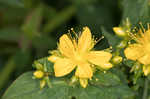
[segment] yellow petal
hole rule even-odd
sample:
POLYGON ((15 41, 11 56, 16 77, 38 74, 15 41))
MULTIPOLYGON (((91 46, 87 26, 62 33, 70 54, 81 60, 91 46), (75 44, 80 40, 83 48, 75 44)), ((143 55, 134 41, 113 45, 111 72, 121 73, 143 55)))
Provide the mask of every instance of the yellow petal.
POLYGON ((150 75, 150 66, 149 65, 147 66, 144 65, 143 68, 144 75, 147 76, 149 73, 150 75))
POLYGON ((54 65, 55 76, 58 77, 60 77, 68 74, 76 67, 76 63, 75 65, 71 60, 64 58, 60 58, 62 59, 57 60, 55 64, 54 65))
POLYGON ((108 70, 106 69, 109 69, 113 67, 113 65, 109 62, 105 62, 107 63, 100 62, 102 63, 98 65, 100 68, 108 70))
POLYGON ((138 59, 139 62, 145 65, 146 65, 150 64, 150 55, 145 55, 138 59))
POLYGON ((130 46, 129 44, 129 48, 128 46, 124 51, 125 57, 126 55, 127 59, 136 60, 142 56, 143 54, 143 50, 141 49, 143 49, 141 45, 139 44, 131 44, 130 46))
POLYGON ((89 51, 91 52, 87 54, 87 60, 96 65, 101 65, 105 63, 109 62, 110 58, 111 60, 112 54, 111 53, 103 51, 89 51))
POLYGON ((84 64, 79 64, 76 71, 75 75, 80 78, 90 78, 94 75, 93 74, 92 68, 91 68, 89 63, 82 63, 84 64))
POLYGON ((92 47, 93 49, 94 43, 94 41, 93 41, 90 29, 88 27, 84 27, 83 30, 83 31, 80 37, 79 36, 78 45, 78 49, 80 52, 84 52, 90 50, 92 47))
POLYGON ((53 56, 49 56, 48 59, 49 61, 54 62, 55 62, 60 59, 58 56, 51 55, 53 56))
POLYGON ((59 49, 61 53, 67 57, 72 57, 74 54, 75 49, 73 43, 69 37, 67 36, 69 35, 64 34, 64 35, 60 37, 59 44, 59 49))

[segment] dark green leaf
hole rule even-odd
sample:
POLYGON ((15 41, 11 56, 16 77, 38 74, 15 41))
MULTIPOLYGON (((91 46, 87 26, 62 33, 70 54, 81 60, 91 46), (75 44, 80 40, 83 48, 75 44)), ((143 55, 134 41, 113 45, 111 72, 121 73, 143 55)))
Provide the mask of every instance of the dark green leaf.
POLYGON ((125 20, 127 19, 125 18, 129 18, 129 19, 131 22, 131 24, 137 24, 140 20, 141 22, 141 18, 145 17, 149 18, 149 2, 148 4, 149 0, 123 0, 122 4, 123 8, 123 16, 122 21, 125 20))
POLYGON ((121 84, 120 79, 118 76, 110 72, 97 72, 94 76, 91 82, 94 84, 98 85, 107 86, 112 86, 121 84))
POLYGON ((2 99, 73 99, 71 98, 80 99, 118 99, 128 99, 134 96, 131 90, 125 85, 121 85, 110 87, 106 87, 102 86, 90 85, 86 87, 88 88, 83 88, 79 85, 77 85, 74 87, 69 86, 65 79, 64 80, 60 78, 50 78, 50 82, 52 83, 52 88, 45 87, 44 89, 40 90, 39 85, 39 80, 32 79, 32 72, 28 72, 19 77, 8 89, 4 95, 2 99))

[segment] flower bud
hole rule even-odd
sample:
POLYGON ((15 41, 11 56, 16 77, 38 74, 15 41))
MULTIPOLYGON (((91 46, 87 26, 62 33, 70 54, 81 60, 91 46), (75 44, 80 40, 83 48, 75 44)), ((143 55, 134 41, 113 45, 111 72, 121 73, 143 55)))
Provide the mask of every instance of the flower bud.
POLYGON ((41 89, 44 88, 45 84, 46 86, 46 81, 45 80, 41 80, 40 83, 40 87, 41 89))
POLYGON ((38 70, 33 73, 34 77, 39 79, 43 77, 44 76, 44 72, 40 70, 38 70))
POLYGON ((80 78, 80 85, 84 88, 86 88, 88 84, 88 79, 84 78, 80 78))
POLYGON ((37 61, 34 62, 36 69, 41 70, 43 70, 43 68, 42 64, 38 63, 37 61))
POLYGON ((113 27, 113 30, 116 34, 117 35, 121 37, 125 37, 126 36, 126 32, 120 27, 113 27))
POLYGON ((120 56, 115 56, 112 60, 112 61, 114 64, 118 64, 122 62, 122 57, 120 56))
POLYGON ((144 65, 143 68, 144 75, 147 76, 149 73, 150 75, 150 65, 144 65))

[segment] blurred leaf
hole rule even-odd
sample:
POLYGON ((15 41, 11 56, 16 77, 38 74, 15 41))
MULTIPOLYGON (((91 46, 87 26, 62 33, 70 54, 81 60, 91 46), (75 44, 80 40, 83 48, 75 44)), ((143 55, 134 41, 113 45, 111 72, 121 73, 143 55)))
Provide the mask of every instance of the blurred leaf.
POLYGON ((34 38, 33 40, 33 44, 35 48, 40 49, 46 49, 46 50, 50 48, 51 48, 51 49, 55 47, 57 42, 56 42, 54 38, 47 35, 41 35, 39 36, 34 38))
POLYGON ((73 99, 71 98, 80 99, 100 99, 98 98, 105 99, 128 99, 134 96, 132 92, 128 87, 123 85, 111 87, 107 87, 91 85, 86 88, 82 88, 79 86, 74 87, 68 86, 67 82, 66 82, 63 80, 55 78, 51 78, 52 88, 49 88, 47 87, 41 90, 40 91, 39 85, 39 81, 37 80, 32 79, 32 72, 28 72, 19 77, 10 87, 6 92, 3 97, 2 99, 73 99))
POLYGON ((66 8, 65 8, 60 12, 59 12, 50 20, 46 23, 44 27, 43 32, 51 32, 59 26, 66 22, 66 21, 70 19, 70 17, 72 17, 76 11, 76 7, 72 5, 73 6, 70 6, 66 8))
POLYGON ((21 34, 21 30, 20 30, 16 27, 8 27, 0 29, 0 40, 3 40, 9 42, 18 42, 20 40, 21 34))
POLYGON ((22 20, 23 20, 27 12, 28 11, 24 8, 15 8, 8 6, 3 5, 1 6, 0 4, 0 21, 1 21, 0 25, 2 25, 4 27, 8 26, 11 27, 9 26, 15 27, 16 26, 20 26, 21 23, 22 25, 22 20))
POLYGON ((23 2, 25 7, 28 8, 32 8, 36 6, 40 3, 40 0, 22 0, 22 2, 23 2))
POLYGON ((42 19, 43 13, 43 5, 39 5, 39 6, 32 10, 34 11, 30 12, 28 17, 26 18, 25 23, 26 24, 23 24, 22 28, 26 37, 30 39, 31 39, 36 36, 40 34, 38 34, 39 32, 39 27, 42 19))
POLYGON ((149 12, 149 0, 122 0, 123 2, 122 1, 123 10, 123 14, 122 21, 125 20, 127 19, 125 18, 129 18, 129 20, 130 20, 132 24, 136 24, 140 21, 141 21, 142 18, 149 18, 150 13, 149 12))
POLYGON ((44 9, 43 12, 44 10, 43 14, 44 13, 43 17, 45 17, 45 19, 49 21, 57 15, 57 13, 56 9, 50 6, 44 5, 44 9))
POLYGON ((80 24, 92 26, 90 27, 96 27, 98 32, 100 25, 101 25, 107 28, 107 29, 111 29, 112 26, 116 24, 116 19, 119 19, 117 15, 116 16, 117 10, 117 3, 114 3, 114 0, 74 0, 74 1, 78 8, 77 11, 77 19, 78 19, 80 24))
MULTIPOLYGON (((25 67, 23 66, 27 66, 25 65, 29 62, 27 61, 29 58, 27 54, 20 51, 17 52, 11 57, 10 58, 7 62, 2 70, 1 69, 0 76, 0 81, 1 79, 0 85, 0 89, 5 86, 2 86, 6 83, 11 76, 10 76, 14 71, 17 67, 17 69, 21 68, 21 69, 25 67)), ((20 70, 18 73, 21 72, 20 70)))
POLYGON ((4 4, 15 7, 19 7, 23 8, 24 6, 23 2, 21 1, 23 0, 0 0, 0 3, 4 4))
POLYGON ((28 66, 31 64, 31 54, 29 50, 26 51, 18 51, 18 56, 17 56, 15 61, 16 63, 16 68, 17 66, 16 71, 16 75, 18 75, 18 76, 23 72, 29 69, 26 67, 32 68, 28 66))

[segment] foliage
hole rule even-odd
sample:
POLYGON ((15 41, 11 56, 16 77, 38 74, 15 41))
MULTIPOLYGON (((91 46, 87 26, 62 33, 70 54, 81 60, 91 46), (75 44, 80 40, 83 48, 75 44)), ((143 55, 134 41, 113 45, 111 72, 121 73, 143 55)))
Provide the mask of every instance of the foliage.
POLYGON ((124 49, 128 46, 129 38, 126 38, 118 36, 113 31, 113 27, 121 27, 125 30, 132 31, 135 27, 139 28, 140 21, 146 29, 146 23, 149 23, 150 15, 150 0, 57 0, 53 1, 47 0, 0 0, 0 68, 0 96, 3 99, 72 99, 150 99, 150 83, 149 85, 150 76, 144 76, 142 69, 138 63, 131 60, 127 60, 124 54, 124 49), (85 89, 81 87, 78 81, 73 82, 71 83, 74 71, 69 75, 62 77, 55 77, 54 72, 53 63, 47 60, 48 52, 50 50, 56 49, 57 42, 59 37, 65 33, 73 27, 75 32, 79 32, 84 25, 90 27, 92 34, 96 36, 94 37, 100 39, 104 34, 105 38, 99 41, 94 49, 106 49, 106 51, 111 51, 113 56, 111 61, 115 67, 106 71, 102 70, 96 71, 91 80, 89 80, 88 85, 85 89), (37 69, 37 65, 42 66, 44 72, 49 73, 48 76, 44 77, 40 79, 35 79, 33 74, 37 69), (119 56, 123 58, 122 62, 116 64, 113 60, 114 56, 119 56), (45 81, 45 85, 41 87, 41 81, 45 81))

